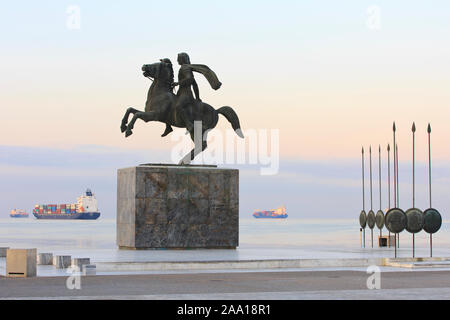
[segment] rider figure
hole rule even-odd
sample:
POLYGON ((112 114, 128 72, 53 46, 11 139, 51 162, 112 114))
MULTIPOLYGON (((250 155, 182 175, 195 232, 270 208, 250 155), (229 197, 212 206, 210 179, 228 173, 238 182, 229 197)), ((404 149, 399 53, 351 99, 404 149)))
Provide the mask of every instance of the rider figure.
MULTIPOLYGON (((177 60, 180 66, 178 77, 178 82, 174 82, 171 87, 179 86, 177 93, 177 98, 175 107, 176 113, 184 122, 188 131, 192 132, 194 127, 193 122, 189 118, 187 112, 188 107, 192 105, 193 106, 195 105, 195 101, 192 93, 191 86, 193 88, 195 95, 197 101, 201 102, 199 95, 199 91, 198 86, 195 80, 192 69, 186 66, 190 64, 190 59, 187 53, 178 53, 178 58, 177 60)), ((168 125, 166 125, 166 129, 163 135, 164 136, 171 132, 172 128, 168 125)))
MULTIPOLYGON (((189 132, 193 132, 194 128, 194 124, 187 114, 190 106, 195 107, 196 102, 201 102, 199 95, 199 90, 193 74, 193 70, 204 75, 214 90, 220 89, 221 84, 214 72, 204 65, 195 65, 191 64, 188 54, 183 52, 178 54, 177 60, 180 66, 178 77, 178 82, 172 83, 172 88, 179 86, 176 99, 175 107, 176 115, 184 122, 186 127, 189 132), (195 100, 192 93, 191 86, 195 95, 195 100)), ((171 126, 167 124, 163 137, 170 133, 172 130, 171 126)))

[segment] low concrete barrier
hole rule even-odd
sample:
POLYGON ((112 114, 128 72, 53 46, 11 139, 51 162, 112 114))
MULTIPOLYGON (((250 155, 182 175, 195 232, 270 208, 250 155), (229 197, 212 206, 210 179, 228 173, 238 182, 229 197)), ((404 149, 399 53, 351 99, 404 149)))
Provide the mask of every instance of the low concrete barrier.
POLYGON ((6 258, 6 277, 36 277, 36 261, 37 249, 7 249, 6 258))
POLYGON ((0 247, 0 257, 6 257, 7 248, 8 250, 9 248, 9 247, 0 247))
POLYGON ((73 258, 71 263, 72 267, 76 266, 77 267, 81 270, 83 269, 83 265, 90 265, 90 258, 73 258))
POLYGON ((86 264, 88 265, 83 265, 82 272, 83 275, 87 276, 92 275, 96 275, 96 265, 86 264))
POLYGON ((53 253, 39 253, 37 256, 37 264, 40 265, 52 265, 53 263, 53 253))
POLYGON ((404 268, 440 268, 444 267, 448 268, 450 265, 450 258, 442 257, 419 257, 417 258, 386 258, 383 265, 386 266, 404 268))
POLYGON ((71 264, 71 256, 58 255, 53 257, 53 265, 58 269, 68 268, 71 264))
POLYGON ((176 270, 191 270, 236 269, 285 269, 290 268, 294 269, 301 268, 318 268, 341 267, 367 267, 371 265, 376 265, 381 266, 385 263, 383 258, 371 258, 369 259, 297 259, 275 260, 247 260, 225 261, 191 261, 167 262, 97 262, 97 270, 102 272, 123 271, 153 271, 176 270))

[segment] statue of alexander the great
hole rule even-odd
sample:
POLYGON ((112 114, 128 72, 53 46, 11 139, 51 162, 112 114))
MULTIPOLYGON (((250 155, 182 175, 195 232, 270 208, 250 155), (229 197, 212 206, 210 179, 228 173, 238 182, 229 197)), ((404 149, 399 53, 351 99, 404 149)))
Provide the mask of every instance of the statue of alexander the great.
POLYGON ((180 164, 187 164, 194 159, 197 154, 204 150, 207 146, 206 136, 208 131, 216 126, 218 119, 218 114, 223 114, 231 124, 237 135, 243 138, 239 120, 237 115, 231 107, 225 106, 216 110, 208 104, 201 101, 199 94, 199 89, 194 77, 193 72, 197 72, 203 74, 210 84, 212 88, 216 90, 220 88, 221 84, 216 75, 210 68, 205 65, 197 64, 191 64, 188 54, 184 53, 180 53, 177 60, 180 66, 178 77, 178 83, 173 81, 174 75, 172 63, 168 58, 162 59, 157 63, 145 65, 142 68, 145 77, 152 79, 153 81, 148 93, 145 111, 143 112, 133 108, 128 108, 122 120, 121 127, 121 131, 124 132, 126 137, 130 136, 136 120, 141 119, 146 122, 151 121, 158 121, 166 123, 166 129, 162 135, 163 137, 173 131, 172 126, 186 128, 195 144, 194 133, 194 121, 201 121, 202 145, 196 147, 180 161, 180 164), (179 86, 176 96, 173 92, 173 88, 179 86), (129 114, 134 114, 132 120, 128 123, 129 114), (194 90, 195 98, 192 93, 194 90))

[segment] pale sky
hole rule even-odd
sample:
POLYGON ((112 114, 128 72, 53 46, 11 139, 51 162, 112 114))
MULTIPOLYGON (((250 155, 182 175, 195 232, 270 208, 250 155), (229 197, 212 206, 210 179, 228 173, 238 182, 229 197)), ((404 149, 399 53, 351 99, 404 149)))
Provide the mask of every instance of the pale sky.
MULTIPOLYGON (((223 85, 218 91, 212 90, 201 76, 197 76, 202 100, 217 108, 224 105, 232 106, 238 114, 244 129, 280 129, 280 158, 294 167, 271 179, 275 190, 281 184, 289 185, 290 191, 307 189, 311 181, 321 181, 321 187, 313 197, 318 199, 323 193, 340 200, 347 195, 348 211, 357 211, 359 162, 361 146, 383 146, 392 141, 392 121, 397 121, 400 161, 409 161, 411 153, 410 132, 412 121, 417 121, 417 160, 424 166, 427 158, 426 125, 431 122, 433 129, 433 160, 444 169, 450 159, 450 150, 447 146, 450 130, 448 125, 450 96, 450 2, 444 1, 261 1, 132 1, 26 1, 4 2, 0 3, 0 88, 0 106, 3 117, 0 133, 1 151, 8 153, 18 147, 50 154, 61 152, 85 152, 80 146, 90 146, 89 152, 118 152, 125 155, 116 164, 130 166, 138 163, 122 161, 130 151, 130 158, 140 162, 138 154, 145 154, 148 161, 170 161, 170 151, 175 143, 168 138, 160 138, 164 124, 137 122, 133 136, 125 139, 119 128, 122 116, 128 106, 143 109, 150 81, 142 76, 141 65, 167 57, 171 59, 177 74, 176 57, 181 50, 190 53, 192 63, 207 64, 216 72, 223 85), (320 165, 312 171, 301 166, 304 162, 323 164, 352 174, 349 192, 338 196, 340 183, 330 182, 320 165), (80 30, 72 30, 66 27, 69 5, 80 7, 80 30), (375 29, 370 27, 372 17, 368 10, 374 6, 380 10, 379 25, 375 29), (355 164, 342 170, 341 163, 355 164)), ((4 188, 16 177, 26 177, 32 164, 33 154, 27 164, 7 154, 1 157, 4 188)), ((249 193, 240 196, 248 210, 260 205, 251 200, 252 183, 268 181, 259 177, 247 179, 249 193)), ((85 165, 67 159, 63 169, 66 175, 86 169, 85 165)), ((267 194, 274 194, 273 208, 283 202, 294 201, 295 195, 279 200, 273 190, 265 190, 267 194)), ((217 131, 230 128, 222 116, 217 131)), ((39 179, 63 173, 51 169, 39 179)), ((346 179, 347 173, 335 179, 346 179)), ((448 186, 442 184, 443 195, 448 186)), ((13 205, 9 202, 2 209, 13 205)))

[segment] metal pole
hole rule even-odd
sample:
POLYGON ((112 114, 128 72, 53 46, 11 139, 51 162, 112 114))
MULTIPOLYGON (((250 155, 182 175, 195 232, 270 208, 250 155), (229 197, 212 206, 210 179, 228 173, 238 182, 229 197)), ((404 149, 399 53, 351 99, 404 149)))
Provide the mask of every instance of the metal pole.
POLYGON ((396 239, 394 243, 395 251, 395 258, 397 258, 397 243, 396 245, 397 239, 397 234, 395 234, 395 239, 396 239))
POLYGON ((432 235, 430 232, 430 257, 432 257, 432 235))
POLYGON ((365 192, 364 175, 364 149, 362 146, 362 186, 363 198, 362 196, 363 202, 363 209, 365 212, 365 192))
MULTIPOLYGON (((413 140, 413 161, 412 165, 413 175, 413 198, 412 196, 413 202, 413 208, 415 208, 415 133, 416 129, 414 121, 412 126, 413 140)), ((413 259, 415 256, 415 235, 414 233, 412 234, 413 240, 413 259)))
POLYGON ((371 228, 371 246, 373 249, 373 228, 371 228))
POLYGON ((394 155, 393 153, 394 163, 394 208, 398 207, 397 206, 396 193, 397 188, 396 190, 396 148, 395 150, 396 143, 395 138, 395 134, 396 128, 395 123, 394 121, 393 128, 393 149, 394 155))
MULTIPOLYGON (((397 191, 397 208, 399 208, 400 207, 399 202, 399 173, 398 162, 399 164, 398 155, 398 145, 396 145, 396 158, 397 156, 396 165, 396 172, 397 178, 396 176, 397 181, 396 185, 397 191)), ((399 246, 399 233, 397 233, 397 239, 398 237, 397 243, 398 248, 399 246)))
MULTIPOLYGON (((381 212, 382 203, 381 196, 381 147, 379 144, 379 208, 381 212)), ((380 228, 380 237, 382 237, 382 228, 380 228)))
MULTIPOLYGON (((369 156, 370 162, 370 195, 371 211, 373 210, 373 206, 372 181, 372 158, 371 147, 370 145, 369 152, 370 158, 369 156)), ((371 245, 373 249, 373 228, 371 228, 371 245)))
POLYGON ((372 160, 371 145, 369 151, 370 158, 369 156, 370 164, 370 207, 372 211, 373 209, 372 192, 372 160))
POLYGON ((430 137, 431 131, 431 127, 429 123, 428 126, 428 130, 427 128, 428 134, 429 160, 429 198, 430 208, 432 208, 432 201, 431 184, 431 141, 430 137))
MULTIPOLYGON (((431 185, 431 137, 430 139, 431 131, 431 126, 432 125, 428 124, 427 133, 428 131, 428 136, 429 162, 429 196, 430 208, 432 208, 432 204, 431 185)), ((430 233, 430 257, 432 257, 432 233, 430 233)))
MULTIPOLYGON (((363 211, 365 211, 365 191, 364 174, 364 167, 365 169, 364 162, 364 147, 362 147, 362 183, 363 201, 363 211)), ((363 237, 364 249, 365 247, 365 226, 363 229, 363 237)))
POLYGON ((397 191, 397 208, 399 208, 400 207, 399 202, 399 169, 398 164, 399 166, 399 160, 398 145, 396 145, 396 155, 397 159, 396 166, 397 167, 396 169, 397 181, 396 185, 397 191))
MULTIPOLYGON (((388 155, 388 209, 390 209, 391 208, 390 203, 391 205, 390 190, 390 147, 389 143, 387 147, 388 155)), ((390 246, 390 230, 388 234, 389 238, 389 248, 390 246)))

